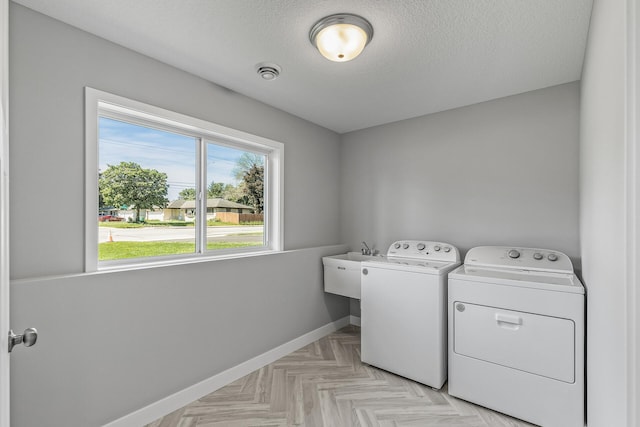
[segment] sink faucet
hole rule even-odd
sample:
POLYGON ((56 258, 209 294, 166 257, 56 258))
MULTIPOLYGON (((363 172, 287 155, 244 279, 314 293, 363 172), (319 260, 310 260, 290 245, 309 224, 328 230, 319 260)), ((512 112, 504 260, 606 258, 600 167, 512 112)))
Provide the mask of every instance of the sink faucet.
POLYGON ((362 245, 364 246, 361 250, 362 254, 365 255, 371 255, 372 253, 371 249, 369 247, 365 241, 362 241, 362 245))

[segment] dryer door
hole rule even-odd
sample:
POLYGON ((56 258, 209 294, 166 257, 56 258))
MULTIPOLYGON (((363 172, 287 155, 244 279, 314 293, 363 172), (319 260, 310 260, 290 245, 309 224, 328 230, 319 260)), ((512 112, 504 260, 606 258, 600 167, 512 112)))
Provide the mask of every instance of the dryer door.
POLYGON ((461 302, 453 302, 454 352, 461 355, 542 376, 570 383, 575 382, 575 336, 575 326, 572 320, 461 302))

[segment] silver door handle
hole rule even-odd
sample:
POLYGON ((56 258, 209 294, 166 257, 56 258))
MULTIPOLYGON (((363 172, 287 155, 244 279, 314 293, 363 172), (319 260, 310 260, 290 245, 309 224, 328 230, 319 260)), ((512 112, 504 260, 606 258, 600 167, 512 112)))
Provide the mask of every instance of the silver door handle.
POLYGON ((33 346, 36 342, 38 337, 38 331, 34 328, 27 328, 22 335, 17 335, 10 329, 9 334, 8 351, 12 352, 14 346, 21 344, 24 344, 25 347, 33 346))

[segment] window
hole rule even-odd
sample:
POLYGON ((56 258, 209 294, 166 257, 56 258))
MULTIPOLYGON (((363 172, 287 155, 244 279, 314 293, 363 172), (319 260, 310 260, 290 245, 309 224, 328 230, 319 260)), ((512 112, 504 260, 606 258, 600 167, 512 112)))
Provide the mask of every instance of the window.
POLYGON ((151 262, 178 262, 201 257, 228 257, 281 249, 282 171, 283 144, 86 87, 86 200, 86 271, 151 262))

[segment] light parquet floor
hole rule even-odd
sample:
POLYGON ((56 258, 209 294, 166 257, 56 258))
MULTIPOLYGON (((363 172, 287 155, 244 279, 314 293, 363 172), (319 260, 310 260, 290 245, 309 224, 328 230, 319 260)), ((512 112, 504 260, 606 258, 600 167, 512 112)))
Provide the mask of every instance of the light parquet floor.
POLYGON ((449 396, 445 387, 438 391, 360 362, 360 328, 349 326, 300 349, 148 425, 147 427, 229 427, 269 426, 342 427, 358 426, 403 427, 532 427, 532 425, 449 396))

